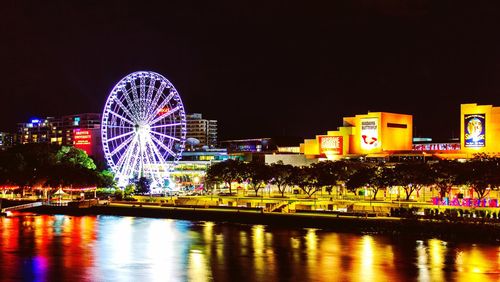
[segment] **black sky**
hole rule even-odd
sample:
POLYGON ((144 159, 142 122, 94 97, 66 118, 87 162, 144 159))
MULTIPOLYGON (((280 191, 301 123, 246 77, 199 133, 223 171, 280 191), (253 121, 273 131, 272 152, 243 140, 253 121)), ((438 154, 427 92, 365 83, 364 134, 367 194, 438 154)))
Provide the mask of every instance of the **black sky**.
POLYGON ((472 102, 500 105, 500 10, 495 2, 465 1, 324 1, 321 5, 313 1, 157 1, 13 1, 4 2, 0 11, 0 73, 3 80, 0 84, 1 106, 0 131, 13 131, 16 123, 35 117, 54 116, 84 112, 100 112, 111 88, 126 74, 139 70, 153 70, 166 76, 175 85, 184 101, 187 112, 202 112, 206 118, 218 119, 221 138, 263 137, 281 135, 311 137, 341 125, 342 117, 372 111, 387 111, 413 114, 417 135, 439 138, 458 136, 460 103, 472 102))

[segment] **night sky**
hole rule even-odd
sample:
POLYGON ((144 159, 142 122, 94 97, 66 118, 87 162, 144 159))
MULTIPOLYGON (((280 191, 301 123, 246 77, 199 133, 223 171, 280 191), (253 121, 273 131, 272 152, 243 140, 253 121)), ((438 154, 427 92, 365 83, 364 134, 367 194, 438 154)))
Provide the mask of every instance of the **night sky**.
POLYGON ((4 1, 0 10, 0 46, 1 100, 0 131, 14 131, 16 123, 26 121, 30 118, 89 112, 101 112, 107 95, 117 81, 129 73, 138 70, 151 70, 163 74, 174 84, 183 99, 187 112, 202 112, 205 118, 218 119, 220 139, 279 136, 296 136, 310 138, 342 125, 342 117, 372 111, 385 111, 414 114, 415 136, 429 136, 437 138, 458 137, 459 123, 459 104, 469 102, 500 105, 500 8, 494 2, 459 1, 327 1, 322 5, 309 1, 160 1, 13 1, 4 1))

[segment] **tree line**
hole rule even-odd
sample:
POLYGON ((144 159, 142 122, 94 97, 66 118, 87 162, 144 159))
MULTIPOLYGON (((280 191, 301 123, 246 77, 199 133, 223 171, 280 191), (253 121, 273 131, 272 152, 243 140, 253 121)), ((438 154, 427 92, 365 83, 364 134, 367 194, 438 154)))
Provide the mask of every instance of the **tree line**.
POLYGON ((17 145, 4 151, 0 151, 0 186, 10 186, 19 187, 24 195, 25 189, 31 189, 35 187, 49 188, 66 187, 72 186, 78 188, 93 186, 106 187, 110 187, 114 185, 113 174, 104 168, 99 169, 93 160, 83 151, 74 147, 62 146, 51 144, 25 144, 23 145, 17 145))
POLYGON ((364 188, 371 191, 374 200, 380 190, 398 186, 404 190, 406 200, 410 199, 411 195, 424 187, 432 186, 437 189, 441 198, 446 197, 454 186, 466 186, 474 190, 480 199, 486 197, 489 189, 498 189, 500 185, 500 159, 481 156, 477 156, 467 161, 443 160, 430 162, 384 163, 377 163, 345 160, 333 161, 323 161, 306 166, 297 167, 280 163, 274 163, 270 165, 258 162, 244 162, 236 160, 229 160, 213 164, 207 170, 206 185, 222 184, 229 188, 229 192, 232 193, 232 182, 247 183, 257 196, 260 189, 269 184, 275 185, 283 197, 287 187, 299 187, 309 197, 324 188, 329 194, 336 188, 341 191, 345 189, 353 192, 360 188, 364 188))

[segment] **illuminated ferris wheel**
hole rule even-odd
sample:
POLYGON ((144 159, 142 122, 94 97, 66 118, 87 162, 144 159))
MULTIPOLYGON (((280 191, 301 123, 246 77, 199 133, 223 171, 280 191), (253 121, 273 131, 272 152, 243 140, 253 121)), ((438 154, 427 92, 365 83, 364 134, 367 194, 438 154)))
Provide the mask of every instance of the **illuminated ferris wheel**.
POLYGON ((170 81, 160 74, 148 71, 142 71, 129 74, 118 82, 109 95, 105 105, 102 118, 101 133, 104 153, 108 164, 115 174, 118 186, 123 187, 135 179, 146 177, 150 179, 152 187, 164 187, 171 166, 180 158, 185 145, 186 133, 186 120, 184 108, 179 94, 170 81))

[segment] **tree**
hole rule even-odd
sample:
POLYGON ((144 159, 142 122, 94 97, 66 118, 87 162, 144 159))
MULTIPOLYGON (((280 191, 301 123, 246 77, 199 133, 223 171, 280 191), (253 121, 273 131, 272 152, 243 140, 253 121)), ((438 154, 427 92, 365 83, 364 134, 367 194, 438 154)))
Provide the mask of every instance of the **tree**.
POLYGON ((24 196, 25 189, 44 185, 48 179, 56 160, 55 155, 59 147, 56 145, 44 144, 40 144, 27 144, 14 146, 5 152, 4 168, 7 174, 8 179, 4 179, 9 183, 20 187, 24 196))
POLYGON ((99 173, 99 181, 98 186, 101 187, 108 187, 106 188, 112 187, 116 185, 116 183, 114 179, 114 173, 108 170, 104 170, 99 173))
POLYGON ((294 184, 303 190, 307 194, 309 199, 321 186, 318 180, 318 176, 315 169, 309 166, 304 166, 299 168, 295 168, 294 176, 294 184))
POLYGON ((378 192, 381 189, 386 189, 395 185, 396 183, 396 178, 395 171, 393 167, 383 166, 378 166, 376 169, 374 177, 370 186, 369 187, 373 194, 373 200, 375 200, 378 192))
POLYGON ((241 181, 242 177, 244 173, 242 162, 235 160, 230 159, 225 161, 213 164, 208 168, 207 173, 206 179, 213 183, 224 183, 229 188, 229 192, 232 193, 232 189, 231 184, 234 181, 241 181))
POLYGON ((139 194, 146 194, 150 193, 151 180, 149 178, 145 177, 139 177, 139 178, 136 183, 136 192, 139 194))
POLYGON ((130 196, 134 194, 132 193, 134 193, 136 189, 136 185, 132 183, 130 184, 129 184, 124 188, 123 192, 125 196, 130 196))
POLYGON ((283 162, 279 161, 279 162, 271 164, 270 168, 272 177, 270 181, 273 184, 277 186, 278 190, 281 194, 282 198, 283 197, 287 187, 293 185, 293 181, 294 171, 293 166, 289 165, 284 165, 283 162))
POLYGON ((258 197, 258 191, 266 185, 271 179, 270 167, 263 163, 254 161, 249 163, 243 164, 242 168, 245 173, 244 179, 247 180, 250 186, 255 192, 255 196, 258 197))
POLYGON ((89 157, 86 152, 80 149, 74 147, 62 146, 56 154, 56 158, 59 163, 63 163, 70 164, 81 167, 91 170, 95 170, 96 166, 92 158, 89 157))
POLYGON ((425 163, 403 163, 395 166, 394 172, 396 181, 394 182, 398 185, 402 186, 405 192, 406 196, 406 200, 409 200, 413 192, 418 191, 425 185, 432 184, 432 180, 431 173, 429 166, 425 163))
POLYGON ((337 161, 322 161, 311 165, 312 168, 316 170, 316 173, 318 177, 318 182, 321 187, 325 187, 327 192, 331 195, 333 188, 334 187, 346 182, 349 178, 350 175, 360 168, 359 164, 351 163, 353 162, 337 161))
POLYGON ((459 172, 461 169, 461 164, 455 161, 441 160, 438 162, 430 165, 430 176, 433 183, 437 186, 439 190, 440 198, 444 198, 448 194, 451 192, 452 186, 458 184, 459 178, 459 172))
POLYGON ((377 172, 377 167, 371 166, 367 166, 354 172, 346 183, 346 188, 351 191, 356 191, 356 189, 364 187, 371 187, 375 190, 374 197, 376 197, 376 193, 379 188, 374 185, 375 180, 377 172))
POLYGON ((483 199, 487 195, 488 189, 500 186, 500 160, 496 158, 477 158, 468 162, 463 165, 463 169, 460 170, 460 181, 472 187, 477 194, 479 199, 483 199))

